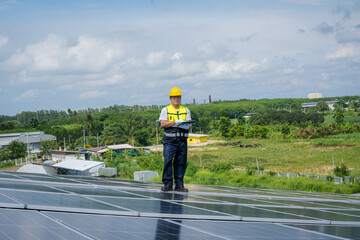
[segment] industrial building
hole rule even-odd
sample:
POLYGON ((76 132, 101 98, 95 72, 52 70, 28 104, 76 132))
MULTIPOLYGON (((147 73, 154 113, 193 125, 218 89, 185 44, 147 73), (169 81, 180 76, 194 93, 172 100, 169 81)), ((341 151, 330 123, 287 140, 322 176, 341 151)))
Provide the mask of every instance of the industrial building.
MULTIPOLYGON (((319 102, 310 102, 308 103, 302 103, 302 106, 300 106, 304 109, 312 107, 316 107, 318 103, 319 102)), ((325 102, 329 107, 331 110, 334 110, 334 104, 340 102, 337 100, 334 101, 327 101, 325 102)))
POLYGON ((0 148, 3 148, 7 146, 13 141, 17 141, 25 143, 30 153, 40 153, 40 145, 42 141, 49 140, 56 140, 55 136, 48 134, 44 134, 46 133, 39 131, 41 132, 28 132, 18 133, 0 134, 0 148))

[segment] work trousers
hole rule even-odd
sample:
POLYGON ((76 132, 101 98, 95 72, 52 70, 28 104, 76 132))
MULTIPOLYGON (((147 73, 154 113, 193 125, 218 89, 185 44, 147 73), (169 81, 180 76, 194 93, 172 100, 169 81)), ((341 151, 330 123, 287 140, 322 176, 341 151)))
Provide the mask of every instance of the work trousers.
POLYGON ((183 186, 183 179, 186 171, 187 165, 187 140, 183 141, 173 142, 167 141, 165 140, 163 145, 164 167, 163 173, 162 180, 164 184, 173 183, 173 178, 174 178, 176 186, 181 187, 183 186), (172 176, 174 172, 174 177, 172 176))

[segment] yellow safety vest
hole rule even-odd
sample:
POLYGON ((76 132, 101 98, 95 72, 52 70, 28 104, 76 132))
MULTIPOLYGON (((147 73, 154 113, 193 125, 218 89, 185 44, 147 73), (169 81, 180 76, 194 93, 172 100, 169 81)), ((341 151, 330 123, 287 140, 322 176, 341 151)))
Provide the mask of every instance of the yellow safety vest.
MULTIPOLYGON (((172 142, 182 141, 186 141, 188 137, 188 129, 184 129, 180 128, 177 126, 171 126, 173 127, 164 128, 164 140, 172 142)), ((179 119, 184 119, 182 120, 186 121, 187 109, 183 106, 179 106, 179 111, 176 111, 176 110, 171 104, 165 108, 167 108, 167 121, 175 121, 179 119)))
POLYGON ((171 104, 165 108, 167 108, 167 121, 175 121, 179 119, 183 119, 185 122, 186 120, 187 111, 185 107, 180 105, 179 107, 179 111, 176 111, 176 110, 171 104))

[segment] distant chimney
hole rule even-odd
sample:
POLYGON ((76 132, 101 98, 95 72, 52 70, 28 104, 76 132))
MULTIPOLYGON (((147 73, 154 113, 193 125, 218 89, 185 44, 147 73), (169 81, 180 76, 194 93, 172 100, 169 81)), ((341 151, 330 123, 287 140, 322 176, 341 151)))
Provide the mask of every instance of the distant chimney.
POLYGON ((211 96, 210 94, 209 97, 209 103, 212 103, 211 96))
POLYGON ((193 105, 196 105, 195 99, 193 99, 193 105))

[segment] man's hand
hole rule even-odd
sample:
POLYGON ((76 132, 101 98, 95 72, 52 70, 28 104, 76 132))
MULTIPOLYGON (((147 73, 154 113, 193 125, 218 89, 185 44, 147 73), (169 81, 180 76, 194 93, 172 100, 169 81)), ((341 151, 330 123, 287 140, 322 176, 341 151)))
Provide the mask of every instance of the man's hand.
POLYGON ((178 127, 181 123, 185 122, 183 119, 179 119, 175 121, 175 123, 178 127))

